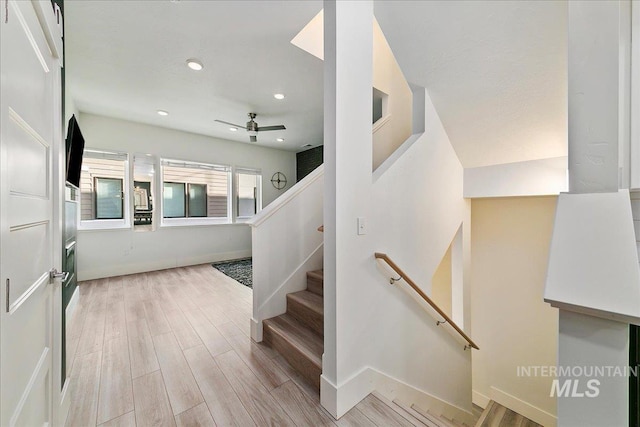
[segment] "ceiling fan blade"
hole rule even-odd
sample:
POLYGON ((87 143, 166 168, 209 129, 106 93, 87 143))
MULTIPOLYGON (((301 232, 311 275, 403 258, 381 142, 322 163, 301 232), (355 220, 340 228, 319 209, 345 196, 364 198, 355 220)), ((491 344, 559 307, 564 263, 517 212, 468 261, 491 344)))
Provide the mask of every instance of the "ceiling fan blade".
POLYGON ((233 126, 240 129, 246 129, 246 126, 244 125, 239 125, 224 121, 215 119, 214 121, 228 125, 233 126))
POLYGON ((257 142, 257 136, 253 135, 250 135, 250 142, 257 142))
POLYGON ((267 131, 282 130, 286 130, 286 127, 283 125, 276 125, 274 126, 266 126, 258 127, 257 131, 267 131))

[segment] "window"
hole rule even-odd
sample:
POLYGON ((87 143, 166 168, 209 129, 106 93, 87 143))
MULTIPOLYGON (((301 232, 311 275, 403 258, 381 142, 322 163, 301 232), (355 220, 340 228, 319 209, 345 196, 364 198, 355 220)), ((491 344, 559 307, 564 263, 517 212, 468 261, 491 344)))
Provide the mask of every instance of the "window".
POLYGON ((117 178, 108 178, 94 177, 95 201, 95 207, 96 219, 124 219, 123 200, 123 179, 117 178))
POLYGON ((162 169, 163 193, 162 216, 164 225, 183 225, 194 224, 227 223, 231 221, 230 187, 230 167, 217 165, 162 159, 162 169))
POLYGON ((128 210, 129 202, 126 196, 126 191, 128 179, 128 158, 126 153, 116 153, 85 149, 84 152, 80 183, 80 228, 120 228, 128 226, 128 210))
POLYGON ((261 194, 261 172, 258 170, 244 169, 236 169, 236 200, 237 218, 247 218, 251 217, 260 211, 262 207, 261 194))

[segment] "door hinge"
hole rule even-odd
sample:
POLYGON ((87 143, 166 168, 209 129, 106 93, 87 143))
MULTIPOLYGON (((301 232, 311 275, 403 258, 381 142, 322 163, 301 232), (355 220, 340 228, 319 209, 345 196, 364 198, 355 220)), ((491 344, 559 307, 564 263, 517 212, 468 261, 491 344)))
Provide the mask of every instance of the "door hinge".
POLYGON ((3 22, 8 23, 8 0, 5 0, 5 21, 3 22))
POLYGON ((6 312, 8 313, 10 310, 10 280, 8 277, 6 280, 6 312))

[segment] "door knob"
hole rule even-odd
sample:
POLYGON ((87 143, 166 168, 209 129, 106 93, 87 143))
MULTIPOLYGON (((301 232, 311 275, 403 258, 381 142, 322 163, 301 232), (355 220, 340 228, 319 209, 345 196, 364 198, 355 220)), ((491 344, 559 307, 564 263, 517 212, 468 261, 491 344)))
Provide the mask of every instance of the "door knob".
POLYGON ((58 272, 56 268, 52 268, 49 273, 50 280, 52 281, 58 279, 59 279, 63 282, 64 282, 68 279, 69 273, 70 272, 58 272))

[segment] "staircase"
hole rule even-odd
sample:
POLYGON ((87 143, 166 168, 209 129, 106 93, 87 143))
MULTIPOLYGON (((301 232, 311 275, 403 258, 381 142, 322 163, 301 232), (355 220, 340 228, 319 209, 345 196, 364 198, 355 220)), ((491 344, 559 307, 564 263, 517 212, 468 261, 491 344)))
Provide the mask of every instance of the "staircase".
POLYGON ((320 376, 322 372, 323 337, 324 331, 323 292, 323 270, 318 270, 307 273, 307 289, 303 291, 287 294, 287 308, 286 313, 263 321, 263 340, 274 349, 311 384, 320 390, 320 376))

